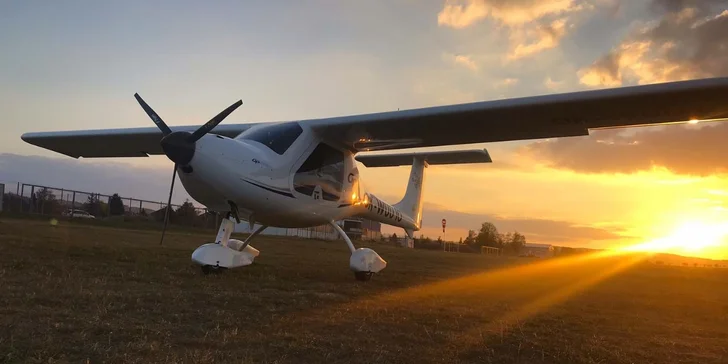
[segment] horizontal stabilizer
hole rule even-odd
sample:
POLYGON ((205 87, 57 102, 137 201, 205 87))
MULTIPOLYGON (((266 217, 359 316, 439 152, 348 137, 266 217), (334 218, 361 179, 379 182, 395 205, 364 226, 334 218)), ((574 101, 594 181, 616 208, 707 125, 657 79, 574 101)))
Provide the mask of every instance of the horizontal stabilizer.
POLYGON ((467 150, 445 151, 396 153, 365 155, 357 155, 356 160, 362 163, 367 167, 384 167, 412 165, 414 157, 422 157, 430 165, 457 164, 484 163, 491 163, 492 161, 490 156, 486 149, 477 149, 473 150, 467 150))

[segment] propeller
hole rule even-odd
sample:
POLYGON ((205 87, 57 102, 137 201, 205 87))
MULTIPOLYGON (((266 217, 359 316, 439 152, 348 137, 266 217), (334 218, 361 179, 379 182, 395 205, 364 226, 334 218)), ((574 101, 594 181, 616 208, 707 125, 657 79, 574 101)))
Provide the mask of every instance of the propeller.
POLYGON ((171 209, 171 202, 177 170, 178 166, 186 166, 192 161, 195 151, 195 143, 219 124, 230 114, 242 104, 242 100, 237 101, 218 114, 192 133, 185 131, 172 131, 156 112, 135 92, 134 96, 143 109, 161 131, 163 135, 160 143, 165 155, 174 163, 174 167, 164 222, 160 244, 161 245, 163 241, 168 223, 171 209))

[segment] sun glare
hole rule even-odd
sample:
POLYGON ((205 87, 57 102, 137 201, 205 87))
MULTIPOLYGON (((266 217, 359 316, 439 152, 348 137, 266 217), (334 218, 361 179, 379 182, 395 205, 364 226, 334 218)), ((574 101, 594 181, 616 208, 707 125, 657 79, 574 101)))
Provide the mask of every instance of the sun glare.
POLYGON ((717 247, 723 244, 728 238, 728 223, 716 224, 710 224, 699 222, 686 222, 674 230, 670 235, 642 243, 622 248, 622 250, 631 251, 660 252, 695 255, 704 251, 709 248, 717 247))

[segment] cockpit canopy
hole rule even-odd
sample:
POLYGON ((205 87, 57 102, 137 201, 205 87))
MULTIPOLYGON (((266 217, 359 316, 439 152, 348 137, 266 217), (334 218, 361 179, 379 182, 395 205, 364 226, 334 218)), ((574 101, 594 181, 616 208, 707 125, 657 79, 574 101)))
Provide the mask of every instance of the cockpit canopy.
POLYGON ((245 131, 235 138, 238 140, 251 140, 262 144, 272 150, 279 155, 283 155, 286 151, 296 140, 302 134, 303 130, 298 122, 285 122, 259 127, 255 127, 245 131))

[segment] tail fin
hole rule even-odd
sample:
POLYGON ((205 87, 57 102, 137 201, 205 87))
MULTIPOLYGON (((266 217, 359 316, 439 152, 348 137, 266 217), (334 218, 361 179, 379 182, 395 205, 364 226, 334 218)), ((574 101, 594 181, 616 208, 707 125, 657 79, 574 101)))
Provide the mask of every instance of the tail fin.
MULTIPOLYGON (((424 157, 416 156, 413 159, 409 180, 405 194, 401 201, 393 206, 403 213, 409 215, 415 223, 418 231, 421 226, 423 202, 423 189, 425 174, 425 168, 428 167, 424 157)), ((412 235, 408 230, 408 235, 412 235)))

